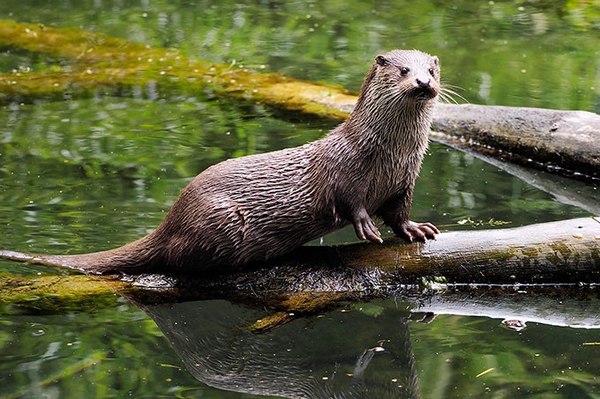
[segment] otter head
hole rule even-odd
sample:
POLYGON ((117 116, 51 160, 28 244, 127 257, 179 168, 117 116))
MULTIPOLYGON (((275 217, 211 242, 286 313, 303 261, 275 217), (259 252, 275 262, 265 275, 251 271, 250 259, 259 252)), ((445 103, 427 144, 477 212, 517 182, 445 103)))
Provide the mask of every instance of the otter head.
MULTIPOLYGON (((381 87, 378 89, 398 94, 404 100, 412 100, 416 102, 422 102, 432 100, 438 96, 440 89, 440 68, 438 58, 417 50, 394 50, 376 57, 372 70, 372 81, 377 81, 385 84, 386 87, 381 87)), ((390 93, 386 93, 383 97, 389 97, 390 93)))

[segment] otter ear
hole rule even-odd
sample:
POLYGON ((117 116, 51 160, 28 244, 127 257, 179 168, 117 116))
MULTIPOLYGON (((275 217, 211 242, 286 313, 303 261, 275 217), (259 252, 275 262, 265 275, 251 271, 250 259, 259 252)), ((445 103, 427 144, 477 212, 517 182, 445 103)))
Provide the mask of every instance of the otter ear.
POLYGON ((384 66, 388 64, 388 60, 382 55, 378 55, 375 60, 376 60, 377 64, 381 66, 384 66))
POLYGON ((431 57, 433 58, 433 61, 436 66, 439 66, 439 58, 436 56, 431 57))

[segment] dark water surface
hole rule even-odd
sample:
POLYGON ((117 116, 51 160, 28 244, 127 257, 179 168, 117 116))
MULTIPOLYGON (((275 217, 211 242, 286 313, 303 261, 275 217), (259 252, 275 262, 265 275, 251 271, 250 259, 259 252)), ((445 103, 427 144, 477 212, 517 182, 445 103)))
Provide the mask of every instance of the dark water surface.
MULTIPOLYGON (((269 314, 267 309, 219 300, 148 306, 117 296, 74 309, 38 312, 35 307, 0 308, 0 397, 53 398, 157 397, 240 398, 276 395, 291 397, 350 397, 499 398, 530 397, 589 398, 599 396, 600 309, 593 289, 580 289, 577 296, 546 292, 532 297, 518 289, 491 301, 476 301, 485 292, 443 299, 456 310, 443 313, 438 296, 419 302, 400 297, 366 303, 345 303, 335 310, 299 319, 265 334, 252 334, 242 328, 269 314), (522 331, 507 328, 502 322, 506 318, 530 321, 522 331)), ((286 74, 297 78, 326 81, 357 90, 375 55, 393 48, 418 48, 441 57, 445 82, 462 88, 460 94, 473 103, 600 111, 600 7, 597 2, 474 2, 470 1, 378 2, 88 1, 20 2, 5 0, 0 5, 0 17, 60 27, 78 27, 155 46, 174 47, 200 59, 286 74)), ((323 136, 333 126, 328 122, 271 113, 269 109, 204 97, 167 99, 159 93, 154 99, 102 97, 26 105, 16 103, 0 108, 0 247, 30 252, 77 253, 108 249, 139 238, 156 228, 188 180, 210 165, 228 158, 299 145, 323 136)), ((597 208, 566 199, 597 188, 555 177, 551 194, 539 188, 543 173, 537 172, 526 182, 473 156, 433 143, 418 180, 411 219, 432 221, 443 230, 488 228, 490 220, 507 222, 506 227, 589 216, 597 208)), ((50 68, 51 60, 0 48, 0 70, 50 68)), ((0 261, 0 268, 13 274, 52 275, 63 271, 0 261)), ((356 241, 351 228, 323 239, 324 244, 356 241)))

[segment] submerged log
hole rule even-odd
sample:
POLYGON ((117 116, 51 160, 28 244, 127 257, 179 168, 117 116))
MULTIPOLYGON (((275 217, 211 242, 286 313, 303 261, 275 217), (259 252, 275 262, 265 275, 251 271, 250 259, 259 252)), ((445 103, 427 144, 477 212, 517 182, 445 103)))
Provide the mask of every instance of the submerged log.
MULTIPOLYGON (((337 120, 345 119, 357 99, 356 95, 337 86, 301 81, 275 74, 258 73, 228 65, 212 64, 191 58, 176 50, 151 47, 76 29, 59 29, 10 21, 0 21, 0 46, 55 56, 63 63, 48 71, 22 71, 0 74, 0 103, 25 102, 91 96, 100 93, 126 95, 149 85, 163 95, 197 95, 207 90, 218 96, 240 99, 300 113, 337 120)), ((469 105, 440 104, 435 112, 432 139, 463 148, 464 147, 553 172, 586 180, 600 181, 600 116, 589 112, 469 105)))

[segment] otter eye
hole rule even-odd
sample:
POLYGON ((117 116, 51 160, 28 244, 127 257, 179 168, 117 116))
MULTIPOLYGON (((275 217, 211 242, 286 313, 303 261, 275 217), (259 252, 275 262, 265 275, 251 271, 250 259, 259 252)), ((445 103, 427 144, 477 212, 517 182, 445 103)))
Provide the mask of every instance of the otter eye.
POLYGON ((407 67, 402 67, 400 70, 401 75, 403 76, 407 74, 411 70, 407 67))
POLYGON ((429 68, 428 72, 429 72, 432 77, 435 76, 435 70, 433 68, 429 68))

